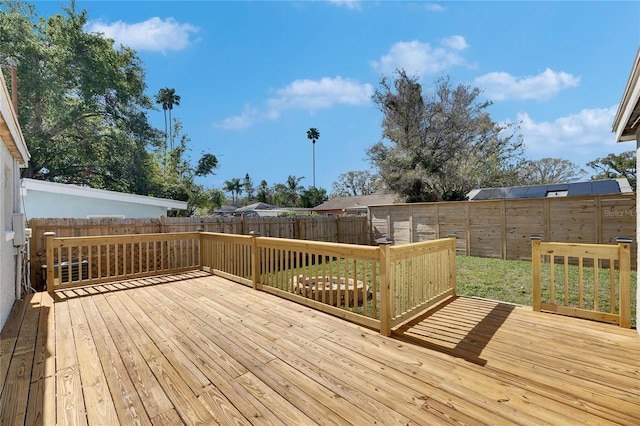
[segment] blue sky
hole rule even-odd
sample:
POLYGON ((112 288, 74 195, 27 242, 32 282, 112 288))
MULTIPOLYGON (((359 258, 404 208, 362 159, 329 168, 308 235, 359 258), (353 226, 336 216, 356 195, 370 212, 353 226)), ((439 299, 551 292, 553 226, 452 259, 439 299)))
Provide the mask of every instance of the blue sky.
MULTIPOLYGON (((316 145, 316 185, 329 191, 341 172, 370 169, 364 151, 381 138, 381 114, 370 98, 382 75, 390 76, 396 68, 405 68, 410 75, 419 75, 426 91, 437 77, 449 75, 452 83, 478 86, 493 104, 488 111, 496 122, 519 122, 529 158, 562 157, 582 166, 595 158, 636 148, 630 143, 616 144, 611 128, 640 40, 640 1, 572 2, 409 2, 332 0, 328 1, 77 1, 76 7, 89 9, 89 31, 98 31, 138 51, 147 72, 148 95, 152 96, 162 87, 173 87, 181 98, 181 105, 174 110, 192 141, 192 158, 195 162, 203 150, 216 154, 221 164, 215 175, 200 180, 206 187, 221 188, 225 180, 249 174, 256 185, 263 179, 270 184, 284 182, 289 175, 306 178, 300 184, 312 186, 312 145, 305 135, 310 126, 318 128, 321 136, 316 145)), ((59 12, 61 2, 35 1, 37 11, 42 17, 59 12)), ((154 125, 164 127, 162 110, 149 114, 154 125)))

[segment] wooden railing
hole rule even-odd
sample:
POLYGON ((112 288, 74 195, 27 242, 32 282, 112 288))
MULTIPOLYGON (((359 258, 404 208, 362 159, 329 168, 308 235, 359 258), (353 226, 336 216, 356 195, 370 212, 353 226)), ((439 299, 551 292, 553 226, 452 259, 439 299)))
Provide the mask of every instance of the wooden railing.
POLYGON ((54 238, 53 232, 46 235, 46 251, 47 267, 47 288, 49 292, 109 282, 196 270, 202 270, 296 302, 380 331, 383 335, 390 335, 391 329, 432 307, 447 297, 455 295, 455 238, 446 239, 395 247, 385 243, 375 246, 366 246, 252 236, 200 232, 196 233, 150 234, 65 238, 54 238))
POLYGON ((47 289, 50 294, 57 290, 158 275, 176 273, 193 270, 200 268, 199 233, 147 234, 108 236, 56 238, 54 233, 46 233, 46 281, 47 289))
POLYGON ((404 322, 423 311, 425 306, 432 306, 450 296, 455 296, 456 264, 456 238, 447 238, 433 241, 389 247, 389 257, 388 257, 391 288, 389 294, 391 298, 389 305, 391 309, 390 315, 391 319, 390 323, 392 328, 404 322))
POLYGON ((577 244, 546 242, 541 242, 541 236, 532 236, 533 311, 546 311, 600 321, 618 323, 621 327, 630 328, 631 324, 630 256, 630 239, 618 239, 618 245, 577 244), (577 260, 577 267, 570 265, 570 260, 577 260))

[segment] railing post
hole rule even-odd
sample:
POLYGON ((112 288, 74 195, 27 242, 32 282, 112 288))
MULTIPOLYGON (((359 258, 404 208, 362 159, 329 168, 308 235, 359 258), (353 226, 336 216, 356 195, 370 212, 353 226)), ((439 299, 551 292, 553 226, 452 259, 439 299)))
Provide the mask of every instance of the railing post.
POLYGON ((619 237, 615 239, 618 244, 619 250, 619 303, 620 327, 629 328, 631 327, 631 309, 630 300, 631 296, 630 281, 630 245, 633 238, 619 237))
POLYGON ((456 258, 457 252, 456 247, 457 233, 452 232, 447 234, 448 238, 452 239, 452 247, 449 252, 449 272, 450 286, 452 290, 452 296, 456 297, 456 286, 457 280, 456 282, 457 277, 456 266, 456 258))
POLYGON ((198 248, 199 258, 199 262, 200 270, 203 271, 204 269, 204 244, 203 233, 205 229, 204 226, 200 226, 197 228, 198 236, 198 242, 199 246, 198 248))
POLYGON ((252 268, 252 277, 253 287, 257 291, 260 278, 260 262, 259 249, 257 243, 257 238, 261 234, 257 231, 252 231, 248 234, 251 236, 252 246, 251 256, 252 268))
POLYGON ((532 302, 533 310, 539 312, 541 309, 541 250, 540 246, 542 238, 542 235, 537 234, 531 235, 532 249, 532 277, 533 287, 532 302))
POLYGON ((53 297, 54 293, 54 264, 53 239, 55 236, 55 232, 44 232, 45 240, 46 262, 47 267, 46 272, 46 280, 47 290, 49 294, 53 297))
POLYGON ((390 336, 391 332, 391 274, 390 253, 390 247, 393 242, 391 239, 385 237, 375 240, 379 247, 380 279, 381 302, 380 315, 380 333, 385 336, 390 336))

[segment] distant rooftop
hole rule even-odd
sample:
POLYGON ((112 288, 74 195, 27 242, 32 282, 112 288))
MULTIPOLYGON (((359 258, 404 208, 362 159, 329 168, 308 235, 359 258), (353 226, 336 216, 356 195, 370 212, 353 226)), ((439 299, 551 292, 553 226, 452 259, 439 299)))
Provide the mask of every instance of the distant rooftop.
POLYGON ((528 198, 562 197, 573 196, 582 196, 604 194, 631 193, 634 191, 625 177, 620 179, 611 179, 572 183, 539 185, 477 189, 473 190, 468 194, 469 200, 515 199, 528 198))
POLYGON ((313 208, 316 211, 323 211, 352 210, 361 208, 365 209, 369 206, 373 205, 390 204, 394 203, 395 195, 393 194, 374 194, 370 195, 366 195, 345 197, 335 197, 313 208))

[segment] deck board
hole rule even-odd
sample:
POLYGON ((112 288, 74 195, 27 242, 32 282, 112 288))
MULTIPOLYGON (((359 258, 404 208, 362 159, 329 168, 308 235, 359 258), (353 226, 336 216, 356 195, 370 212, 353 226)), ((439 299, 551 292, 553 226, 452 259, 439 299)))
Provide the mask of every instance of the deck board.
POLYGON ((155 277, 131 282, 57 293, 55 303, 47 293, 31 295, 16 303, 1 335, 0 362, 2 424, 139 424, 144 425, 217 424, 230 425, 348 424, 422 425, 445 424, 550 424, 637 425, 640 418, 640 338, 635 332, 611 325, 535 312, 528 308, 474 298, 455 298, 386 337, 367 329, 259 291, 205 273, 190 273, 175 277, 155 277))

